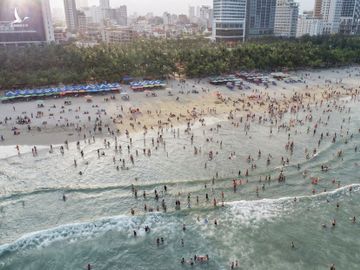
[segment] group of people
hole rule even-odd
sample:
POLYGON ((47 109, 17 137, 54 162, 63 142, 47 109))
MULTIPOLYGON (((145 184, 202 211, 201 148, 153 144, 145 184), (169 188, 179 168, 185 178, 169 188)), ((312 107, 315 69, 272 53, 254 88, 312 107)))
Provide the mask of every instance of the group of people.
MULTIPOLYGON (((334 88, 329 84, 326 90, 316 94, 308 90, 304 92, 295 92, 286 97, 272 96, 268 93, 254 90, 254 94, 259 95, 260 99, 230 98, 223 101, 229 106, 228 118, 235 130, 242 128, 251 143, 250 131, 258 125, 269 127, 269 138, 276 136, 275 132, 287 134, 287 140, 284 145, 284 154, 279 161, 274 160, 275 153, 265 153, 265 149, 258 149, 255 145, 252 152, 246 159, 245 163, 247 167, 241 168, 231 183, 223 185, 221 192, 216 193, 214 186, 219 177, 219 173, 215 171, 210 184, 211 192, 209 192, 208 183, 204 184, 204 191, 200 191, 195 197, 196 205, 212 203, 213 207, 217 208, 219 201, 224 206, 226 192, 232 191, 236 193, 240 188, 246 185, 255 184, 253 193, 256 197, 260 197, 260 192, 265 194, 267 185, 276 179, 279 185, 286 183, 286 168, 293 165, 301 172, 301 164, 292 162, 294 150, 299 150, 295 136, 307 124, 306 134, 312 137, 317 146, 312 149, 304 148, 304 160, 311 160, 318 155, 321 145, 326 141, 335 144, 341 137, 345 144, 350 143, 354 136, 354 132, 360 133, 360 129, 355 131, 349 130, 348 125, 351 121, 350 110, 344 102, 340 102, 339 98, 345 95, 350 96, 350 102, 357 102, 360 93, 358 89, 342 89, 334 88), (274 165, 279 165, 278 174, 274 176, 269 173, 259 176, 258 183, 249 180, 256 170, 260 172, 259 168, 270 167, 274 165), (344 116, 338 130, 333 132, 324 132, 334 112, 344 116), (321 116, 316 119, 319 112, 321 116), (304 117, 299 117, 300 112, 304 117)), ((163 148, 168 157, 167 144, 172 139, 179 138, 182 133, 175 125, 180 124, 183 117, 170 111, 166 123, 162 122, 161 109, 157 110, 154 115, 152 111, 147 111, 148 117, 159 117, 156 124, 149 128, 143 127, 144 142, 150 133, 155 134, 151 139, 151 146, 141 149, 134 145, 132 134, 129 129, 123 129, 114 119, 123 119, 126 115, 132 119, 133 127, 141 125, 138 113, 130 110, 127 114, 121 105, 121 116, 117 115, 109 117, 106 110, 96 106, 96 117, 91 117, 86 109, 83 113, 87 115, 86 120, 75 117, 79 122, 68 123, 68 128, 72 127, 81 139, 75 143, 80 156, 71 157, 74 161, 74 167, 79 168, 78 159, 86 160, 92 152, 86 152, 83 146, 95 143, 97 137, 109 136, 103 140, 103 148, 97 149, 97 159, 105 159, 110 155, 111 162, 116 170, 128 170, 137 165, 138 159, 142 158, 141 153, 147 158, 151 158, 153 153, 163 148), (169 129, 171 135, 165 139, 164 135, 169 129), (119 140, 119 136, 125 136, 124 142, 119 140)), ((207 109, 198 111, 194 108, 187 110, 186 125, 184 132, 187 141, 182 150, 187 151, 189 145, 192 153, 204 162, 204 169, 209 170, 209 163, 217 162, 217 157, 224 149, 222 140, 216 140, 216 136, 222 128, 221 124, 207 129, 204 117, 208 115, 217 115, 216 108, 208 107, 207 109), (203 138, 195 137, 192 127, 199 121, 203 129, 203 138), (213 148, 204 154, 203 144, 213 148)), ((157 211, 168 211, 168 205, 174 203, 174 210, 181 210, 181 205, 187 205, 187 209, 192 207, 192 193, 182 194, 178 192, 174 195, 169 194, 170 187, 165 184, 159 192, 157 188, 153 189, 154 207, 144 202, 143 207, 132 207, 130 211, 131 215, 142 213, 157 211)), ((144 189, 141 196, 137 187, 139 182, 136 178, 131 188, 132 195, 136 201, 140 203, 140 196, 145 201, 149 195, 144 189)), ((209 255, 202 256, 196 255, 188 260, 181 258, 181 264, 209 263, 209 255)), ((32 125, 32 117, 15 118, 18 124, 32 125)), ((62 156, 67 156, 66 151, 70 148, 67 140, 58 149, 62 156)), ((237 160, 236 151, 231 150, 228 154, 228 160, 237 160)), ((332 169, 328 164, 321 164, 321 171, 325 173, 332 169)), ((235 269, 239 267, 239 260, 230 262, 230 268, 235 269)), ((164 238, 159 236, 156 240, 156 246, 164 245, 164 238)), ((319 180, 311 182, 313 195, 317 192, 316 187, 319 180)), ((31 150, 34 157, 40 155, 35 145, 31 150)), ((342 159, 345 154, 342 149, 338 151, 338 158, 342 159)), ((83 111, 78 105, 74 111, 79 114, 83 111)), ((54 154, 54 147, 50 144, 49 153, 54 154)), ((85 176, 85 170, 80 169, 79 176, 85 176)), ((16 148, 18 155, 22 155, 18 144, 16 148)), ((64 202, 69 201, 65 193, 62 198, 64 202)), ((336 220, 332 219, 332 227, 336 227, 336 220)), ((144 230, 149 233, 151 228, 147 225, 144 230)), ((4 122, 7 124, 11 117, 5 117, 4 122)), ((303 171, 303 176, 308 177, 307 171, 303 171)), ((214 219, 214 225, 218 226, 218 220, 214 219)), ((133 235, 137 238, 137 231, 133 230, 133 235)), ((332 265, 330 269, 334 270, 336 265, 332 265)), ((356 216, 351 219, 356 223, 356 216)), ((182 230, 186 231, 185 223, 182 230)), ((6 140, 1 135, 1 141, 6 140)), ((357 151, 357 144, 353 149, 357 151)), ((69 103, 64 106, 73 106, 69 103)), ((224 142, 229 145, 233 142, 224 142)), ((92 266, 86 267, 90 270, 92 266)))

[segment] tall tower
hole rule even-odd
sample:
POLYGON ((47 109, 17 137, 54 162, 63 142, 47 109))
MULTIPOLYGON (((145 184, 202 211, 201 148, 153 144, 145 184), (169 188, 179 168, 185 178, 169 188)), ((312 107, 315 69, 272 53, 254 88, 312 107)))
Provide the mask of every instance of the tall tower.
POLYGON ((276 9, 276 0, 248 0, 247 9, 247 38, 254 38, 264 36, 270 36, 274 34, 275 13, 276 9))
POLYGON ((340 33, 349 35, 360 34, 360 0, 343 0, 341 13, 340 24, 340 33))
POLYGON ((321 12, 322 6, 322 4, 323 0, 315 0, 314 13, 314 17, 317 18, 322 18, 321 12))
POLYGON ((299 7, 298 3, 295 3, 294 0, 277 0, 277 4, 275 16, 274 34, 277 36, 288 37, 296 37, 297 26, 298 20, 299 11, 299 7))
POLYGON ((335 34, 339 32, 340 26, 340 20, 343 1, 344 0, 322 0, 321 11, 321 17, 324 21, 324 29, 323 33, 326 34, 335 34))
POLYGON ((116 9, 115 10, 115 15, 117 23, 118 24, 122 26, 127 26, 127 6, 125 5, 123 5, 116 9))
POLYGON ((213 0, 213 30, 212 37, 217 41, 244 41, 245 37, 246 21, 246 12, 247 0, 213 0))
POLYGON ((195 17, 195 7, 193 6, 189 6, 189 17, 190 21, 193 21, 195 17))
POLYGON ((49 0, 42 0, 42 9, 43 17, 44 29, 47 43, 53 42, 55 41, 53 24, 49 0))
POLYGON ((65 17, 66 19, 67 30, 72 33, 76 33, 78 29, 78 23, 77 10, 75 0, 64 0, 65 17))

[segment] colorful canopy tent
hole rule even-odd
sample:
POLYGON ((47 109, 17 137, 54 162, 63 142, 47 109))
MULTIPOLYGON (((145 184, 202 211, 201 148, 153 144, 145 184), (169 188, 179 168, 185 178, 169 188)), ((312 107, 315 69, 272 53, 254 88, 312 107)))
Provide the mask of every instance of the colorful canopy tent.
POLYGON ((153 89, 162 88, 166 87, 166 83, 164 81, 158 80, 151 81, 147 80, 143 81, 140 81, 132 82, 131 81, 130 86, 133 91, 141 91, 153 89))
POLYGON ((62 96, 75 95, 90 94, 99 93, 114 92, 118 92, 122 89, 119 83, 107 83, 105 84, 101 84, 79 85, 75 85, 71 86, 71 85, 60 87, 47 88, 35 89, 19 89, 5 92, 5 94, 1 101, 6 101, 25 98, 33 98, 51 96, 62 96))

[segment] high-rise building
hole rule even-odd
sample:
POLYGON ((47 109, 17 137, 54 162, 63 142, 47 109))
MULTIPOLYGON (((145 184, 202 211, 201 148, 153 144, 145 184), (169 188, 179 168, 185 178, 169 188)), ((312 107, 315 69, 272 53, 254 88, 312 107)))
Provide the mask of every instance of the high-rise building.
POLYGON ((51 13, 49 4, 49 0, 34 0, 30 1, 6 0, 0 0, 0 45, 11 45, 34 44, 50 43, 54 41, 54 32, 51 13))
POLYGON ((213 5, 213 30, 212 37, 217 41, 245 41, 246 18, 246 14, 247 0, 214 0, 213 5))
POLYGON ((195 7, 193 6, 189 6, 189 19, 192 20, 195 18, 195 7))
POLYGON ((321 35, 323 32, 323 20, 318 18, 315 18, 312 13, 305 13, 304 11, 304 14, 299 16, 297 26, 297 32, 296 36, 299 37, 306 35, 313 36, 321 35))
POLYGON ((101 8, 104 9, 108 9, 110 8, 110 4, 109 0, 100 0, 99 3, 101 8))
POLYGON ((78 32, 81 34, 85 34, 87 30, 87 18, 84 12, 82 11, 78 11, 77 14, 78 12, 77 18, 78 16, 78 32))
POLYGON ((321 12, 322 6, 322 4, 323 0, 315 0, 314 13, 314 17, 317 18, 322 18, 321 12))
POLYGON ((75 0, 64 0, 64 4, 65 16, 66 21, 67 31, 72 33, 76 33, 78 29, 78 23, 77 10, 75 0))
POLYGON ((170 25, 171 23, 171 14, 167 12, 164 12, 162 17, 163 19, 164 26, 165 25, 170 25))
POLYGON ((247 38, 254 38, 264 36, 269 36, 273 35, 274 31, 275 16, 276 6, 276 0, 248 0, 247 7, 247 29, 246 34, 247 38))
POLYGON ((340 27, 339 32, 343 34, 349 34, 351 35, 356 34, 360 34, 360 0, 343 0, 341 13, 340 22, 340 27))
POLYGON ((41 0, 42 8, 42 12, 43 18, 44 28, 46 39, 47 43, 55 41, 53 24, 49 0, 41 0))
POLYGON ((127 26, 127 6, 125 5, 123 5, 116 9, 115 10, 115 16, 117 24, 123 26, 127 26))
POLYGON ((212 21, 213 11, 210 6, 201 6, 200 9, 200 23, 204 26, 208 28, 211 28, 212 24, 212 21))
POLYGON ((287 37, 296 37, 298 17, 299 15, 299 7, 298 3, 294 2, 294 0, 277 0, 277 3, 275 16, 274 33, 276 36, 287 37))
POLYGON ((335 34, 339 32, 340 24, 340 20, 343 0, 324 0, 322 1, 321 10, 321 17, 324 21, 324 26, 323 33, 326 34, 335 34))
POLYGON ((200 17, 200 6, 197 6, 196 9, 195 17, 200 17))

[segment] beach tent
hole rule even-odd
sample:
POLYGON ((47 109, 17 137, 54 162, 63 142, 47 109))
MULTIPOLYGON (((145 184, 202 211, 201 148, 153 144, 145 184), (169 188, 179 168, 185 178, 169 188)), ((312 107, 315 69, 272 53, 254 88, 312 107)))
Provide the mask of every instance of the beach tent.
POLYGON ((116 91, 120 91, 121 87, 119 83, 105 83, 101 84, 76 85, 66 85, 61 87, 57 87, 37 89, 17 89, 10 91, 5 92, 4 97, 8 98, 4 100, 28 97, 38 97, 59 95, 64 96, 69 95, 73 95, 91 93, 98 93, 116 91))
POLYGON ((9 91, 5 93, 5 97, 14 97, 16 95, 15 92, 11 91, 9 91))

